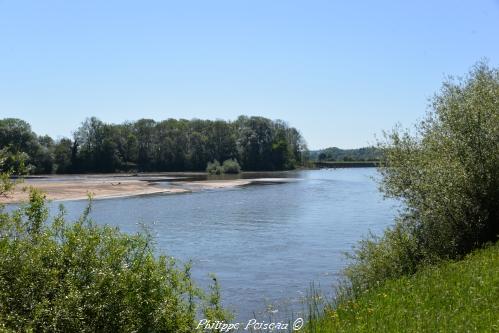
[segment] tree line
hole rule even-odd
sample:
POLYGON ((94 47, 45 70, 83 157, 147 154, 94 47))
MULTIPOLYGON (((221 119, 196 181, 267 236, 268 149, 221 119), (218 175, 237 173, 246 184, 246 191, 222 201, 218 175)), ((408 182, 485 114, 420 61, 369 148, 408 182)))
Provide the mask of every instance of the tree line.
POLYGON ((145 119, 119 124, 106 123, 95 117, 87 118, 73 134, 72 138, 66 137, 56 140, 47 135, 40 136, 33 132, 29 123, 20 119, 8 118, 0 120, 0 149, 3 159, 3 171, 23 169, 35 174, 105 172, 192 171, 205 170, 208 163, 214 161, 236 160, 244 170, 279 170, 292 169, 304 162, 307 149, 304 139, 296 128, 288 126, 283 120, 272 120, 262 117, 239 116, 236 121, 170 119, 159 121, 145 119))
POLYGON ((377 161, 381 159, 382 152, 379 148, 375 147, 364 147, 356 149, 342 149, 335 147, 331 147, 320 150, 310 151, 309 154, 311 160, 320 161, 377 161))

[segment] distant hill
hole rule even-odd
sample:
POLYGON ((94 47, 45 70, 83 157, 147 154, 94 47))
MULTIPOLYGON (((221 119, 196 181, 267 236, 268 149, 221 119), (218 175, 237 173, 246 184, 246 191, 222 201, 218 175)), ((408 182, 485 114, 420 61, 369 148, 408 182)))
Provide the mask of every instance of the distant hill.
POLYGON ((327 149, 317 150, 312 150, 309 152, 310 160, 315 161, 374 161, 379 160, 381 156, 381 152, 378 148, 374 147, 366 147, 355 149, 342 149, 335 147, 325 148, 327 149))

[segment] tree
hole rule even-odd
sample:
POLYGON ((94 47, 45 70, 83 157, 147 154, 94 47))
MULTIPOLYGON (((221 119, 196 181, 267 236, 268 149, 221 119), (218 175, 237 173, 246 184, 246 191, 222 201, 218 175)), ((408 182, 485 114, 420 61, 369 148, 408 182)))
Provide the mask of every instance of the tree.
POLYGON ((384 146, 386 151, 385 167, 381 169, 383 177, 382 188, 387 195, 402 199, 407 207, 406 214, 412 216, 422 245, 429 252, 436 255, 454 257, 467 253, 471 250, 489 241, 497 240, 499 231, 499 70, 490 68, 483 62, 476 65, 466 79, 457 82, 449 80, 445 82, 440 93, 433 98, 431 111, 427 117, 416 129, 415 135, 405 132, 394 131, 388 135, 388 140, 384 146))
POLYGON ((272 129, 270 120, 262 117, 239 117, 236 123, 238 128, 239 137, 238 140, 239 151, 241 158, 243 170, 271 170, 272 140, 272 129))
MULTIPOLYGON (((12 181, 10 175, 11 177, 11 170, 6 168, 5 166, 7 158, 7 152, 6 148, 2 148, 4 149, 0 149, 0 197, 7 196, 13 189, 16 183, 12 181)), ((2 207, 2 205, 0 205, 0 210, 2 207)))
POLYGON ((35 149, 32 153, 32 157, 31 162, 35 167, 35 173, 51 174, 54 170, 54 157, 53 153, 54 149, 54 140, 50 136, 46 135, 44 136, 40 136, 37 138, 38 144, 34 145, 35 149))
POLYGON ((50 155, 45 158, 44 154, 48 152, 43 150, 35 133, 31 130, 31 126, 26 122, 22 120, 13 118, 7 118, 0 121, 0 148, 6 149, 5 152, 8 156, 4 162, 4 168, 18 168, 16 155, 17 156, 23 155, 23 161, 24 165, 28 171, 39 172, 50 172, 51 170, 50 155))
POLYGON ((353 256, 355 261, 346 271, 355 293, 378 285, 386 280, 413 273, 421 266, 448 259, 459 259, 474 249, 499 240, 499 70, 489 68, 486 63, 479 62, 464 79, 457 80, 449 79, 444 83, 440 92, 433 97, 427 117, 411 131, 395 128, 380 145, 383 152, 380 170, 382 177, 380 185, 385 195, 402 200, 404 208, 393 227, 385 231, 382 237, 363 240, 353 256))
POLYGON ((122 162, 121 166, 123 170, 128 171, 135 170, 137 169, 138 153, 138 140, 136 135, 134 132, 134 123, 126 122, 121 125, 117 125, 116 146, 119 155, 122 162))
POLYGON ((36 134, 32 132, 31 127, 28 123, 22 120, 13 118, 8 118, 0 120, 0 148, 8 147, 9 151, 14 152, 25 152, 27 153, 33 151, 33 147, 37 145, 36 138, 36 134))
POLYGON ((73 144, 71 140, 67 138, 63 138, 57 142, 54 146, 54 159, 56 171, 58 173, 68 173, 72 171, 72 146, 73 144))
POLYGON ((139 119, 135 124, 134 128, 138 143, 138 153, 137 162, 139 170, 144 171, 148 171, 152 169, 151 162, 153 158, 154 154, 154 129, 156 124, 154 120, 150 119, 139 119))
MULTIPOLYGON (((28 123, 18 119, 5 119, 0 122, 0 142, 13 154, 21 153, 26 155, 26 163, 32 173, 104 172, 129 171, 167 171, 204 170, 207 163, 216 159, 220 161, 231 160, 237 161, 246 170, 274 170, 291 169, 303 161, 302 154, 307 149, 299 132, 282 121, 274 121, 261 117, 247 117, 241 116, 234 122, 219 120, 201 120, 169 119, 159 122, 149 119, 141 119, 135 122, 126 122, 122 124, 113 124, 105 123, 95 117, 87 118, 74 133, 73 139, 62 139, 55 142, 48 136, 38 136, 32 132, 28 123)), ((13 159, 8 159, 6 163, 14 163, 13 159)))
MULTIPOLYGON (((8 196, 14 190, 15 186, 23 181, 22 176, 28 172, 25 166, 25 161, 28 154, 22 153, 16 153, 14 154, 8 151, 7 147, 3 147, 5 148, 0 149, 0 197, 4 196, 8 196), (17 179, 12 179, 12 176, 17 176, 17 179)), ((0 204, 0 215, 3 208, 3 204, 0 204)))

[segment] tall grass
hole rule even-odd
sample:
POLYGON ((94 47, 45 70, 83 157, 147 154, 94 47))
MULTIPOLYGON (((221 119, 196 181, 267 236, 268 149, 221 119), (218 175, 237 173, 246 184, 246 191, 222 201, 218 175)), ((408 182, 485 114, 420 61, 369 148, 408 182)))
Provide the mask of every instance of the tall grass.
POLYGON ((485 249, 477 250, 463 260, 446 262, 436 266, 429 266, 412 275, 386 281, 382 286, 365 292, 357 297, 334 304, 325 305, 311 298, 309 322, 302 332, 306 333, 347 332, 499 332, 499 243, 485 249))

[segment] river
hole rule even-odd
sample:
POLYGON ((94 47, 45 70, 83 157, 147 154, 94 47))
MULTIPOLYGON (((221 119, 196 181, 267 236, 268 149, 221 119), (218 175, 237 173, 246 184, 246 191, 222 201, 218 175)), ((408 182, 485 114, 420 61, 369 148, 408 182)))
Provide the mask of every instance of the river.
MULTIPOLYGON (((309 170, 283 173, 276 176, 296 178, 296 181, 270 185, 258 185, 227 189, 209 190, 193 193, 173 195, 157 195, 101 200, 94 201, 91 216, 97 223, 119 226, 122 231, 133 233, 145 225, 153 232, 158 252, 165 253, 184 262, 193 261, 193 276, 201 286, 206 286, 209 281, 208 273, 215 273, 221 285, 224 305, 235 312, 237 320, 245 320, 257 316, 266 316, 268 312, 289 316, 292 311, 296 317, 302 308, 302 301, 312 281, 327 292, 331 290, 339 273, 346 263, 344 252, 350 251, 355 244, 370 231, 377 234, 392 223, 397 207, 396 202, 383 199, 373 178, 377 175, 374 168, 309 170)), ((69 201, 64 203, 70 218, 78 216, 86 205, 86 201, 69 201)), ((59 203, 51 203, 54 209, 59 203)))

